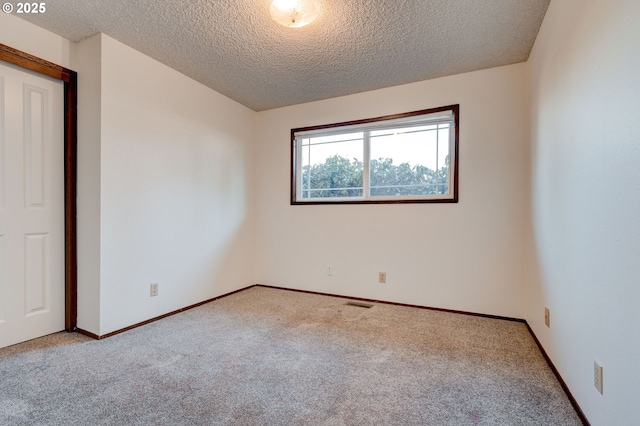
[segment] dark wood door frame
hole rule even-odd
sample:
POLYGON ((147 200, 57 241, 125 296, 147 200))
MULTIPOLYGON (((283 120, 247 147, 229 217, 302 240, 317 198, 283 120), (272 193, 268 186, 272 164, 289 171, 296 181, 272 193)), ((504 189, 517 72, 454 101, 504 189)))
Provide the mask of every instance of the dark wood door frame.
POLYGON ((75 332, 77 324, 77 206, 76 202, 77 190, 77 73, 71 70, 0 43, 0 60, 4 61, 55 79, 60 80, 64 83, 64 195, 65 247, 65 330, 75 332))

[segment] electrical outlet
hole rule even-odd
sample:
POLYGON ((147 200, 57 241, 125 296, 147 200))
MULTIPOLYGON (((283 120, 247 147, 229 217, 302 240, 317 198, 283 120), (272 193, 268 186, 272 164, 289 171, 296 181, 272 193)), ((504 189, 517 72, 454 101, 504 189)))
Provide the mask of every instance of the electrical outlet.
POLYGON ((544 316, 544 321, 546 326, 550 328, 550 312, 548 307, 545 307, 544 316))
POLYGON ((158 296, 158 283, 151 283, 150 286, 150 297, 158 296))
POLYGON ((594 384, 595 388, 599 391, 600 394, 603 394, 603 367, 599 365, 595 360, 594 363, 594 384))
POLYGON ((332 265, 327 265, 326 268, 326 275, 329 276, 333 276, 334 274, 334 270, 332 265))
POLYGON ((386 272, 379 272, 379 283, 386 283, 386 272))

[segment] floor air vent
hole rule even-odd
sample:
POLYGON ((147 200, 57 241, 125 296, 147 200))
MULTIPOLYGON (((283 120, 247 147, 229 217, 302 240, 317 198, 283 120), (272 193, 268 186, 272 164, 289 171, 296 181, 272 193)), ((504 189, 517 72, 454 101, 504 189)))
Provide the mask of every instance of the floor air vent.
POLYGON ((358 302, 348 301, 350 302, 345 303, 345 305, 354 306, 356 307, 367 308, 367 309, 373 307, 373 304, 358 302))

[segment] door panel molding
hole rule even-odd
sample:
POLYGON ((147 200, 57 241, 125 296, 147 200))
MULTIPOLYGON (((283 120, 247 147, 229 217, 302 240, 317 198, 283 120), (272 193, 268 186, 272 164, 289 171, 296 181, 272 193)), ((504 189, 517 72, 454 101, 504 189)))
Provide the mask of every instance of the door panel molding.
POLYGON ((76 202, 77 194, 77 72, 5 45, 0 43, 0 60, 13 64, 34 72, 60 80, 64 83, 64 177, 65 267, 65 330, 70 331, 75 331, 77 326, 77 206, 76 202))
POLYGON ((46 185, 45 178, 45 163, 49 160, 46 156, 45 141, 45 130, 48 124, 47 114, 48 92, 44 89, 25 84, 23 97, 24 111, 25 163, 24 178, 25 208, 41 208, 47 206, 45 192, 46 185))
POLYGON ((0 210, 5 209, 5 195, 6 179, 5 175, 6 171, 5 156, 5 137, 4 133, 5 125, 5 114, 4 107, 5 103, 4 86, 5 84, 3 76, 0 76, 0 129, 4 129, 0 134, 0 210))
POLYGON ((24 316, 31 316, 40 312, 48 310, 47 283, 46 277, 47 263, 47 250, 48 236, 45 232, 44 234, 28 234, 24 236, 25 256, 24 255, 25 267, 25 297, 24 316))
POLYGON ((6 235, 0 234, 0 324, 4 323, 6 320, 7 281, 6 270, 6 257, 7 259, 6 240, 7 240, 6 235))

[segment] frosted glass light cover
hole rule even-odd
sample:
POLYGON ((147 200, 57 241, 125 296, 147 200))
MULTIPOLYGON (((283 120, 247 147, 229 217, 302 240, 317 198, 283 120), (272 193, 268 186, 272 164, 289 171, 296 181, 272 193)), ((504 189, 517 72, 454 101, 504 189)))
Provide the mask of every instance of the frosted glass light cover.
POLYGON ((295 28, 307 25, 317 18, 319 12, 316 4, 314 0, 274 0, 270 7, 270 13, 273 20, 283 26, 295 28))

